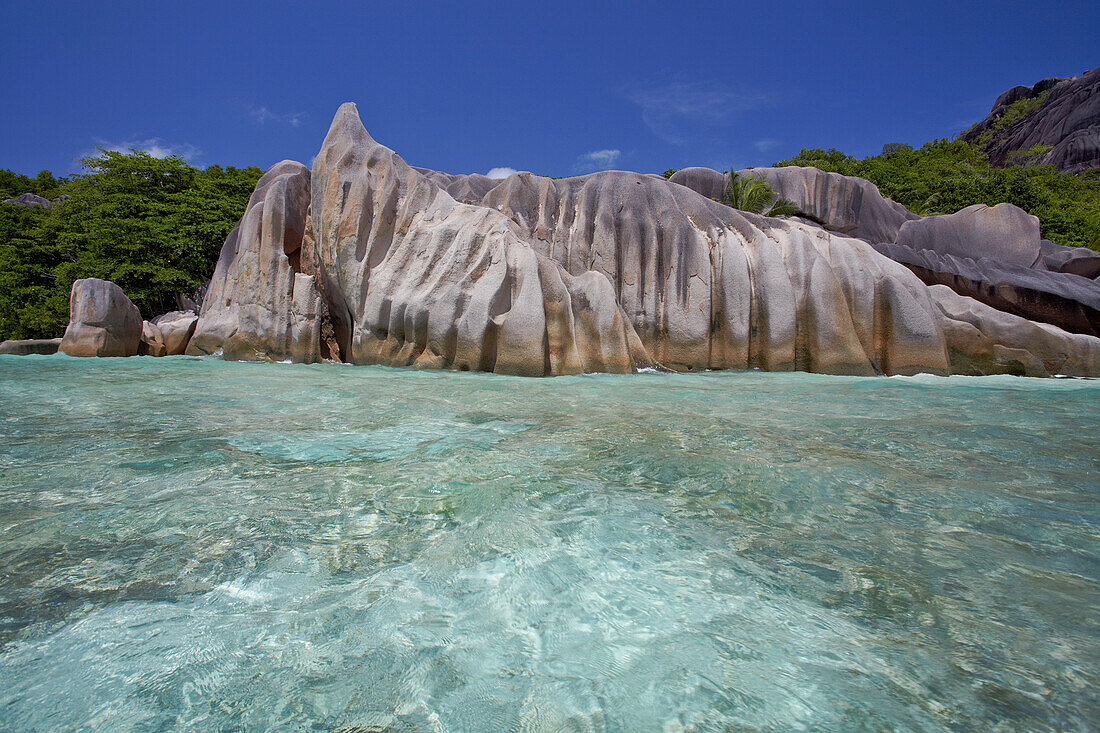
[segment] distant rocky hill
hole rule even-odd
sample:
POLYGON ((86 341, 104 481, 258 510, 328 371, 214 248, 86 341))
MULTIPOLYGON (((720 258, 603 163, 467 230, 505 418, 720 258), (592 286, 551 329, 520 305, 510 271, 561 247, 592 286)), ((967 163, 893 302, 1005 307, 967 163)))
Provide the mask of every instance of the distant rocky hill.
POLYGON ((985 118, 961 135, 961 140, 983 147, 992 164, 997 167, 1027 162, 1053 165, 1060 171, 1077 173, 1100 166, 1100 66, 1077 77, 1044 79, 1031 86, 1016 86, 1000 95, 985 118))

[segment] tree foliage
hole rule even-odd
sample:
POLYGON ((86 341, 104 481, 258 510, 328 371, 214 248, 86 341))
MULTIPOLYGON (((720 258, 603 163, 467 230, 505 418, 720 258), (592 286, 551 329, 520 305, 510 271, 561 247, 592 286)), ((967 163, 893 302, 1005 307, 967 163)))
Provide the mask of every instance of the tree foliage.
POLYGON ((798 208, 793 202, 778 197, 766 180, 739 174, 733 168, 729 172, 729 177, 720 202, 737 210, 771 216, 792 215, 798 213, 798 208))
MULTIPOLYGON (((1043 237, 1065 246, 1086 246, 1100 251, 1100 179, 1086 174, 1080 176, 1058 172, 1053 166, 1021 165, 993 169, 984 153, 977 147, 960 140, 950 141, 945 138, 927 143, 918 150, 903 144, 888 144, 880 155, 857 158, 834 149, 804 149, 794 158, 777 162, 775 166, 798 165, 864 178, 876 184, 884 196, 894 199, 918 214, 951 213, 974 204, 1013 203, 1040 218, 1043 237)), ((1037 159, 1044 151, 1036 149, 1023 154, 1024 161, 1037 159)))
POLYGON ((211 276, 222 243, 242 214, 249 195, 263 171, 255 167, 241 169, 212 166, 200 171, 177 157, 157 158, 142 152, 122 153, 104 150, 81 161, 85 172, 68 179, 56 179, 45 170, 35 179, 0 170, 0 191, 14 191, 5 198, 29 191, 52 199, 64 193, 72 197, 49 210, 0 205, 0 339, 59 336, 68 320, 68 299, 73 281, 86 277, 109 279, 119 284, 147 319, 173 308, 177 294, 192 291, 211 276))

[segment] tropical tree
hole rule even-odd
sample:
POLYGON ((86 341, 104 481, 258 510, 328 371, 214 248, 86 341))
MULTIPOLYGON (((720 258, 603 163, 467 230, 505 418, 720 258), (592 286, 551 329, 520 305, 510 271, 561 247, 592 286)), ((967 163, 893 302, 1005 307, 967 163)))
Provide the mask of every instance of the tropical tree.
POLYGON ((765 180, 748 176, 740 176, 732 167, 729 173, 729 179, 720 202, 737 210, 774 217, 799 214, 799 209, 792 201, 781 198, 773 191, 769 183, 765 180))

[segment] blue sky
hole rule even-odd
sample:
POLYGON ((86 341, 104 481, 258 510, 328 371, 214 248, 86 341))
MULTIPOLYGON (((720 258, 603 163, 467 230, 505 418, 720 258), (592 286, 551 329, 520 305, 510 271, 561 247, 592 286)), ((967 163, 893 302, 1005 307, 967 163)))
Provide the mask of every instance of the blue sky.
POLYGON ((355 101, 371 136, 397 151, 408 163, 453 172, 482 172, 505 167, 558 176, 606 168, 654 172, 691 165, 721 167, 770 164, 805 147, 834 147, 859 155, 877 153, 887 142, 919 143, 952 135, 984 116, 997 94, 1016 84, 1077 74, 1100 63, 1100 2, 951 2, 581 3, 257 2, 145 2, 4 2, 0 18, 7 31, 0 52, 3 112, 0 116, 0 167, 33 174, 44 168, 63 173, 76 169, 75 159, 101 145, 180 154, 195 165, 270 165, 284 158, 311 161, 340 102, 355 101))

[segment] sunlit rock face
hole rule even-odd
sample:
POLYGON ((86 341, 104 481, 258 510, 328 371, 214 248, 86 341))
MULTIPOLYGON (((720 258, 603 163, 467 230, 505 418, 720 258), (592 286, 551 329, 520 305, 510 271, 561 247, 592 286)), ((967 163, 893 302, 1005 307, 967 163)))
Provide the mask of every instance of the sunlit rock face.
POLYGON ((95 278, 76 280, 72 287, 70 299, 70 320, 58 350, 71 356, 132 356, 137 354, 142 334, 142 320, 139 310, 116 283, 95 278))
MULTIPOLYGON (((613 171, 557 180, 519 172, 504 180, 445 174, 412 167, 368 135, 352 103, 339 109, 310 173, 298 163, 282 162, 262 178, 241 223, 227 241, 187 353, 211 353, 220 348, 226 358, 310 361, 328 357, 354 363, 476 370, 535 377, 593 371, 626 372, 649 366, 678 370, 729 369, 801 370, 841 374, 949 373, 969 348, 988 350, 1004 330, 990 330, 981 343, 955 336, 958 308, 948 313, 914 274, 861 240, 793 219, 768 218, 735 211, 687 187, 654 176, 613 171)), ((979 358, 966 369, 1019 370, 1017 362, 979 358)), ((1066 346, 1066 364, 1078 360, 1086 371, 1091 357, 1074 340, 1066 346)))
POLYGON ((248 203, 246 213, 224 243, 195 331, 188 342, 186 353, 194 355, 209 354, 221 350, 226 358, 292 360, 306 363, 320 360, 319 300, 313 277, 301 272, 298 259, 308 221, 310 174, 306 166, 292 161, 284 161, 272 167, 260 180, 248 203))

